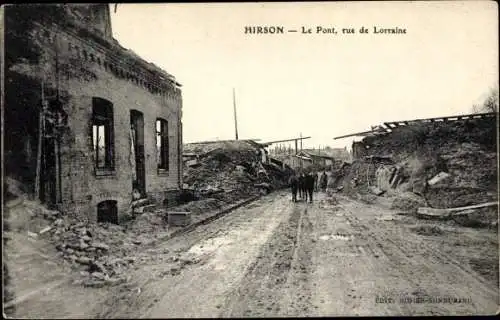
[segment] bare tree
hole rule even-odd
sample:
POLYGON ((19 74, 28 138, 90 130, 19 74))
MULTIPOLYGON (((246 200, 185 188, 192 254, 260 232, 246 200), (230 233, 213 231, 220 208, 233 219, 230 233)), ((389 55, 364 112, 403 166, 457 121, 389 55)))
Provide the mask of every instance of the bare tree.
POLYGON ((483 109, 487 112, 498 112, 499 108, 499 91, 498 86, 491 88, 488 96, 485 100, 483 104, 483 109))
POLYGON ((499 90, 498 85, 495 86, 490 88, 490 89, 483 103, 480 105, 477 104, 473 105, 472 109, 474 113, 493 112, 497 112, 498 114, 499 108, 499 90))

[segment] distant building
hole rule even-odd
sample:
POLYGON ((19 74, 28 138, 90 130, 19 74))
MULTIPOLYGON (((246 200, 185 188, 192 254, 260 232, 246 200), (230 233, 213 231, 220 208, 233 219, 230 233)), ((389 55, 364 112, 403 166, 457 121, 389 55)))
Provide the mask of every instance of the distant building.
POLYGON ((334 164, 334 158, 327 155, 321 155, 314 151, 308 150, 303 150, 296 154, 274 156, 290 167, 295 170, 302 168, 307 168, 313 166, 317 166, 326 167, 330 166, 334 164))
POLYGON ((310 163, 319 166, 329 166, 333 165, 334 161, 334 158, 330 155, 323 152, 323 150, 319 151, 307 149, 305 149, 298 153, 297 156, 304 157, 306 162, 307 160, 306 159, 310 159, 310 163))
POLYGON ((39 194, 40 200, 65 212, 93 221, 118 221, 127 210, 134 196, 142 198, 148 197, 159 202, 172 199, 182 186, 182 99, 180 86, 171 75, 124 48, 112 37, 109 4, 44 4, 40 5, 10 5, 5 7, 5 52, 4 163, 7 175, 24 182, 31 194, 39 194))

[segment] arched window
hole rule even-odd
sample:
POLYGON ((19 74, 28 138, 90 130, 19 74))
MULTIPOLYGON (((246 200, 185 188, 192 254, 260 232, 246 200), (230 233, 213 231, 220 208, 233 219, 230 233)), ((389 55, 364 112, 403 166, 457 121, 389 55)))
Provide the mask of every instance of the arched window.
POLYGON ((157 157, 158 171, 169 171, 169 154, 168 131, 168 123, 165 119, 158 118, 156 121, 156 137, 157 157))
POLYGON ((96 169, 114 169, 114 140, 113 107, 110 101, 100 98, 94 97, 92 100, 93 107, 92 120, 92 135, 94 158, 96 169))

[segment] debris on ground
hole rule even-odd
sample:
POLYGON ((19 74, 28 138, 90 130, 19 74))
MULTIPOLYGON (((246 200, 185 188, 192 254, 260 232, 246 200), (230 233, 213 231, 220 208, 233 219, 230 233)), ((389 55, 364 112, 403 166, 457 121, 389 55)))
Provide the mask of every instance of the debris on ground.
POLYGON ((106 285, 114 285, 125 281, 128 268, 132 267, 136 259, 137 248, 134 242, 140 236, 140 232, 130 232, 123 226, 106 223, 91 223, 62 215, 58 210, 50 210, 38 201, 29 200, 26 196, 18 196, 17 198, 8 202, 9 208, 9 232, 24 233, 34 241, 46 241, 52 244, 57 250, 60 261, 56 263, 69 264, 76 272, 75 283, 93 287, 100 287, 106 285))
POLYGON ((457 224, 465 227, 474 228, 488 228, 494 230, 498 230, 498 206, 493 207, 491 206, 460 212, 456 212, 460 214, 453 214, 450 219, 457 224))
POLYGON ((411 192, 403 192, 394 197, 392 204, 391 209, 395 209, 412 213, 417 213, 418 208, 426 206, 426 202, 424 198, 411 192))
MULTIPOLYGON (((242 197, 241 192, 231 192, 215 193, 210 198, 192 201, 179 206, 167 209, 161 207, 146 211, 130 220, 118 225, 111 223, 95 223, 65 215, 56 210, 51 210, 38 201, 29 200, 26 195, 20 196, 13 195, 6 204, 9 210, 9 229, 14 232, 22 232, 35 241, 45 241, 52 244, 58 253, 59 262, 71 267, 75 271, 73 284, 96 288, 115 285, 128 281, 127 276, 130 269, 138 262, 142 262, 141 249, 167 234, 169 230, 168 211, 188 212, 190 216, 202 215, 216 211, 230 204, 236 203, 242 197)), ((140 200, 135 202, 136 208, 149 204, 140 200)), ((190 221, 181 221, 181 223, 172 223, 172 226, 179 224, 184 225, 190 221)))
POLYGON ((273 158, 262 162, 262 146, 248 141, 222 141, 218 142, 185 144, 184 153, 196 156, 196 166, 189 160, 185 162, 184 179, 188 189, 195 190, 195 198, 199 199, 214 198, 226 202, 230 202, 258 194, 266 194, 272 191, 286 186, 291 170, 273 158))
POLYGON ((427 182, 429 186, 432 186, 437 184, 438 183, 443 181, 451 176, 451 175, 445 172, 441 172, 435 176, 427 182))
MULTIPOLYGON (((496 118, 484 118, 461 121, 420 123, 393 128, 390 134, 365 137, 360 143, 365 146, 363 154, 350 163, 346 163, 332 171, 335 181, 330 190, 341 188, 341 192, 356 199, 360 199, 367 194, 393 199, 392 208, 416 214, 419 207, 426 207, 443 209, 468 206, 498 201, 497 170, 498 157, 496 145, 496 118)), ((481 223, 473 222, 477 225, 494 225, 496 221, 485 221, 481 223)), ((470 214, 456 220, 468 219, 470 214)))
POLYGON ((476 213, 480 210, 485 208, 494 207, 498 208, 498 202, 490 202, 471 206, 452 208, 442 209, 437 209, 433 208, 425 207, 418 208, 417 212, 419 216, 424 216, 432 218, 450 219, 450 218, 458 216, 464 216, 476 213))
POLYGON ((415 227, 409 228, 414 232, 415 232, 420 235, 431 236, 437 235, 441 235, 443 234, 443 230, 440 227, 431 225, 420 225, 415 227))

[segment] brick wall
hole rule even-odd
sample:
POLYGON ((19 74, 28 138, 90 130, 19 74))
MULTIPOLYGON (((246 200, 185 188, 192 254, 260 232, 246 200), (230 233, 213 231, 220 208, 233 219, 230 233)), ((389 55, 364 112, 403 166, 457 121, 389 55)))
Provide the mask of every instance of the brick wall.
POLYGON ((180 184, 178 144, 181 143, 181 94, 180 89, 156 86, 145 77, 152 72, 145 70, 130 62, 130 56, 127 56, 128 64, 121 63, 125 58, 116 55, 116 51, 108 50, 90 41, 52 26, 45 29, 33 30, 37 35, 45 54, 39 66, 25 65, 18 69, 40 79, 45 78, 45 86, 54 88, 56 79, 58 79, 58 87, 66 102, 63 107, 68 115, 68 132, 62 137, 61 154, 61 179, 62 207, 69 213, 85 219, 96 220, 98 203, 105 200, 116 200, 120 217, 126 214, 132 199, 132 178, 130 126, 130 110, 142 111, 144 118, 144 137, 146 180, 146 192, 155 200, 162 202, 172 190, 178 190, 180 184), (114 131, 114 146, 115 172, 109 176, 95 176, 91 135, 92 97, 98 97, 110 101, 113 105, 114 131), (155 124, 158 117, 168 121, 169 144, 169 172, 159 174, 157 170, 156 153, 156 129, 155 124), (54 77, 56 51, 57 57, 58 77, 54 77))

